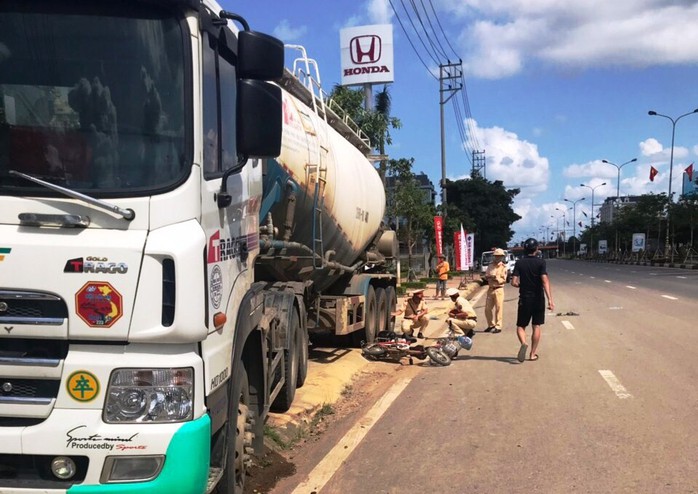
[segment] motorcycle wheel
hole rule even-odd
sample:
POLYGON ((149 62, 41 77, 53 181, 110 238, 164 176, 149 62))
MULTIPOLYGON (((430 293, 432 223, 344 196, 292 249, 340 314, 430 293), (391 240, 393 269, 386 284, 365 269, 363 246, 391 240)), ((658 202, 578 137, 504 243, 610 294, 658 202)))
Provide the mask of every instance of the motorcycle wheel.
POLYGON ((444 352, 440 348, 434 347, 428 347, 426 350, 427 354, 431 361, 441 366, 448 366, 451 362, 451 358, 444 352))

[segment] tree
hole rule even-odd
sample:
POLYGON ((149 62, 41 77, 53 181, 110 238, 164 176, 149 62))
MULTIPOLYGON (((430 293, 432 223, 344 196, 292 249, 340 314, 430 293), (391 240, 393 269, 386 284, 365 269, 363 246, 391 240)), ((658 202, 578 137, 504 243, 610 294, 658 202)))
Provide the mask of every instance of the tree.
POLYGON ((388 175, 394 178, 394 186, 388 200, 388 217, 393 218, 398 218, 399 226, 397 230, 399 240, 407 246, 408 254, 408 268, 411 272, 413 250, 415 245, 426 237, 430 230, 435 212, 433 205, 425 201, 424 193, 419 187, 412 169, 414 158, 407 159, 403 158, 396 160, 392 159, 388 161, 387 171, 388 175))
MULTIPOLYGON (((380 155, 385 155, 385 146, 392 144, 392 137, 390 133, 390 128, 399 129, 402 125, 399 119, 390 115, 391 107, 391 98, 386 85, 375 96, 374 110, 366 110, 363 105, 364 99, 364 94, 362 90, 353 90, 336 84, 330 97, 349 115, 370 140, 371 144, 377 149, 380 155)), ((381 160, 379 167, 379 173, 384 184, 387 167, 387 160, 381 160)))
MULTIPOLYGON (((470 227, 475 231, 475 248, 477 257, 483 251, 489 250, 493 247, 505 247, 513 236, 511 225, 521 217, 513 211, 513 200, 519 193, 521 189, 506 189, 501 181, 491 182, 477 175, 469 179, 463 179, 455 181, 446 180, 446 191, 448 199, 448 216, 472 220, 470 227), (457 213, 451 212, 454 207, 457 213)), ((446 234, 453 235, 452 231, 446 234)), ((449 229, 453 224, 449 223, 449 229)))

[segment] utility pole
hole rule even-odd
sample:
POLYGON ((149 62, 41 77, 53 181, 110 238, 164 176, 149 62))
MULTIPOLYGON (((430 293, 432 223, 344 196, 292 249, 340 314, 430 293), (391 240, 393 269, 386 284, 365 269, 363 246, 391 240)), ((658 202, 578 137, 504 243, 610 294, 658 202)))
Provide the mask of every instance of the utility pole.
POLYGON ((442 176, 441 180, 442 198, 442 218, 446 218, 447 195, 446 190, 446 162, 445 139, 444 116, 444 106, 458 91, 462 89, 462 62, 458 60, 458 63, 439 64, 440 72, 439 78, 440 86, 440 97, 439 101, 440 105, 441 154, 441 160, 442 176))
POLYGON ((485 150, 480 151, 472 150, 472 168, 471 177, 478 175, 486 179, 486 165, 485 150))

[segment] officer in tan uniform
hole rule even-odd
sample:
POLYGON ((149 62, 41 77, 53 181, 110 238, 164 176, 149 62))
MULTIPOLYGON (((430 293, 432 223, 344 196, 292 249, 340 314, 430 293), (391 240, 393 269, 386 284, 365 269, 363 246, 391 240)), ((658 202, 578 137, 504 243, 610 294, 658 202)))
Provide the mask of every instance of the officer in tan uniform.
POLYGON ((497 333, 501 332, 503 315, 504 288, 507 278, 507 267, 504 261, 506 254, 502 248, 496 248, 493 254, 493 260, 489 265, 484 276, 489 286, 486 300, 485 313, 487 320, 487 328, 483 331, 497 333))
POLYGON ((425 338, 423 333, 429 322, 427 317, 428 309, 424 300, 424 289, 417 289, 411 292, 411 296, 406 298, 402 308, 395 313, 395 315, 405 314, 401 325, 403 333, 407 336, 413 336, 416 329, 418 338, 425 338))
POLYGON ((449 326, 454 328, 457 333, 459 332, 471 338, 473 337, 475 328, 477 323, 477 317, 474 309, 470 303, 466 298, 461 296, 459 290, 455 288, 449 288, 446 293, 454 304, 453 308, 448 313, 449 316, 446 321, 449 326))

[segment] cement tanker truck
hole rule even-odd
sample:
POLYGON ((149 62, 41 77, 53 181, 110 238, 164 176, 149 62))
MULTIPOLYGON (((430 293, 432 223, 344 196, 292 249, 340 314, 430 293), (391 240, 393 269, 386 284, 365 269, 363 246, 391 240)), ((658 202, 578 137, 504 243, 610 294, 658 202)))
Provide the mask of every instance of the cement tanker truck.
POLYGON ((311 77, 312 62, 302 53, 291 70, 284 68, 285 47, 276 39, 251 30, 243 17, 226 12, 210 0, 21 0, 0 4, 0 359, 0 491, 4 493, 242 492, 250 455, 263 446, 263 423, 270 410, 286 411, 307 375, 309 337, 320 332, 346 336, 358 343, 391 324, 390 313, 395 304, 395 277, 387 272, 396 250, 395 236, 381 226, 386 197, 377 174, 365 156, 371 147, 355 126, 317 90, 318 77, 311 77))

